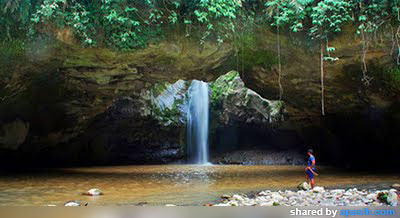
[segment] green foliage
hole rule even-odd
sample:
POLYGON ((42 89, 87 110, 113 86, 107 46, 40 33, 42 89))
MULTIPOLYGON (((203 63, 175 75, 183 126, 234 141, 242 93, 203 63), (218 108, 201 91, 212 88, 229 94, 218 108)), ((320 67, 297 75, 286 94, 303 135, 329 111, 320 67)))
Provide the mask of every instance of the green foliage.
POLYGON ((293 32, 297 32, 302 30, 304 26, 302 22, 306 18, 308 6, 312 3, 312 0, 275 0, 271 1, 268 1, 264 4, 267 8, 267 14, 276 22, 272 22, 272 25, 277 25, 279 26, 288 25, 293 32))
MULTIPOLYGON (((83 3, 87 1, 76 1, 68 2, 65 0, 43 0, 40 4, 36 6, 36 10, 31 19, 33 25, 31 29, 31 34, 54 34, 54 32, 67 26, 72 27, 76 35, 85 46, 105 45, 124 50, 139 47, 144 47, 150 41, 158 38, 162 38, 162 33, 168 25, 179 26, 181 22, 192 29, 193 25, 201 32, 200 43, 204 43, 211 36, 221 42, 225 39, 230 37, 235 30, 235 26, 234 21, 238 15, 241 1, 219 0, 201 0, 197 1, 181 0, 183 1, 175 0, 170 1, 162 0, 142 0, 138 1, 118 0, 103 0, 92 3, 83 3)), ((192 32, 188 32, 188 37, 192 32)))
POLYGON ((203 24, 205 27, 204 33, 202 37, 200 42, 204 43, 205 39, 211 35, 212 33, 216 33, 217 38, 218 42, 223 42, 224 38, 229 38, 230 35, 235 32, 235 28, 234 21, 237 18, 239 9, 241 5, 241 1, 223 0, 199 0, 198 8, 194 10, 194 14, 199 24, 203 24))
POLYGON ((371 33, 377 31, 380 26, 385 22, 385 18, 390 14, 385 10, 388 4, 387 0, 375 0, 369 1, 369 4, 365 4, 364 1, 359 0, 354 3, 359 7, 359 12, 358 21, 359 25, 358 26, 357 34, 361 34, 362 31, 367 33, 371 33))
POLYGON ((51 34, 56 30, 68 26, 72 28, 83 45, 91 47, 101 42, 109 47, 114 47, 123 50, 132 48, 145 46, 150 39, 159 33, 159 25, 163 12, 156 9, 151 9, 154 3, 151 1, 144 1, 142 7, 148 9, 147 13, 141 15, 136 5, 126 0, 103 0, 90 4, 82 4, 76 1, 70 4, 63 0, 44 0, 32 17, 32 21, 34 25, 33 31, 40 34, 46 33, 51 34))
POLYGON ((53 36, 67 26, 72 29, 75 37, 86 47, 105 46, 124 50, 147 46, 149 42, 163 38, 164 32, 173 30, 182 31, 181 27, 185 28, 186 36, 197 36, 201 44, 208 40, 214 40, 221 43, 228 40, 234 40, 244 31, 249 32, 253 26, 262 25, 277 25, 283 28, 287 28, 293 32, 307 31, 312 38, 321 39, 332 37, 339 32, 345 23, 352 20, 353 13, 359 31, 373 32, 380 28, 381 24, 388 21, 396 27, 400 25, 400 0, 323 0, 319 1, 307 0, 149 0, 130 1, 126 0, 99 0, 95 1, 81 0, 0 0, 0 37, 9 40, 19 38, 24 38, 28 33, 32 36, 39 36, 44 35, 53 36))
POLYGON ((389 68, 387 71, 387 72, 394 81, 399 82, 400 82, 400 69, 399 67, 395 67, 393 68, 389 68))
POLYGON ((329 37, 329 34, 336 33, 341 31, 341 27, 344 22, 352 19, 350 12, 352 6, 348 1, 342 0, 322 0, 315 6, 312 9, 311 17, 312 21, 312 26, 310 30, 310 35, 314 38, 321 39, 325 39, 329 37))
POLYGON ((24 38, 20 36, 22 36, 28 31, 28 27, 31 19, 32 12, 37 1, 35 0, 0 0, 0 39, 10 41, 13 39, 17 39, 24 38))

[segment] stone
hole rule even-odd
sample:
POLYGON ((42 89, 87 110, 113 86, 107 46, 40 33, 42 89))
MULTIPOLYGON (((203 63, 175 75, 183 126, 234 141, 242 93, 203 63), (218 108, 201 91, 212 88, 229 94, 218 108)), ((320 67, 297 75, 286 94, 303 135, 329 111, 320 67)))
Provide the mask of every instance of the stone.
POLYGON ((238 202, 234 201, 235 202, 231 202, 230 206, 239 206, 238 202))
POLYGON ((229 202, 227 203, 223 203, 212 205, 213 206, 231 206, 229 202))
POLYGON ((91 189, 85 193, 85 195, 92 196, 98 196, 103 195, 103 192, 99 189, 94 188, 92 189, 91 189))
POLYGON ((246 206, 255 206, 258 204, 253 201, 248 201, 250 202, 244 202, 243 205, 246 206))
POLYGON ((65 203, 64 206, 81 206, 81 203, 77 201, 69 201, 65 203))
POLYGON ((262 206, 273 206, 274 202, 273 201, 269 201, 267 202, 263 202, 258 205, 262 206))
POLYGON ((280 201, 284 199, 284 197, 283 197, 279 194, 274 192, 274 194, 273 192, 271 196, 274 201, 280 201))
POLYGON ((387 199, 387 203, 392 206, 397 206, 398 204, 398 197, 396 192, 394 191, 396 190, 390 190, 388 193, 387 199))
POLYGON ((343 189, 334 189, 329 191, 332 193, 337 194, 341 194, 345 192, 345 190, 343 189))
POLYGON ((377 199, 377 195, 374 193, 370 193, 372 194, 368 194, 366 197, 367 199, 372 200, 376 200, 377 199))
POLYGON ((244 200, 245 199, 241 196, 236 194, 237 195, 233 195, 232 198, 232 199, 236 200, 240 202, 243 202, 244 200))
POLYGON ((400 191, 400 184, 394 184, 390 186, 392 187, 390 188, 397 189, 395 190, 400 191))
POLYGON ((260 196, 267 196, 271 194, 271 191, 267 190, 266 191, 262 191, 257 194, 260 196))
POLYGON ((372 203, 371 206, 381 206, 381 204, 380 203, 375 201, 375 202, 372 203))
POLYGON ((229 195, 228 195, 222 195, 221 198, 224 199, 228 199, 233 197, 229 195))
POLYGON ((323 187, 317 186, 313 188, 313 191, 317 193, 320 193, 325 191, 323 187))
POLYGON ((257 205, 262 206, 274 206, 278 205, 287 206, 375 206, 387 204, 394 206, 398 205, 397 193, 396 189, 376 191, 370 191, 366 190, 360 191, 353 189, 343 190, 345 189, 326 190, 322 187, 317 186, 315 190, 306 191, 302 190, 295 192, 289 190, 283 191, 272 192, 269 190, 262 191, 253 197, 248 197, 245 195, 235 194, 230 198, 219 204, 230 206, 253 206, 257 205), (382 202, 376 201, 379 194, 379 200, 382 202), (342 193, 348 195, 337 194, 342 193))
POLYGON ((301 183, 296 187, 300 190, 308 190, 312 187, 306 182, 302 182, 304 183, 301 183))
POLYGON ((370 203, 374 201, 373 200, 366 197, 363 197, 362 200, 362 202, 366 203, 370 203))
POLYGON ((334 200, 330 199, 326 199, 326 200, 321 201, 321 205, 326 206, 335 206, 334 200))
POLYGON ((342 195, 347 196, 352 196, 354 194, 352 193, 348 191, 347 191, 342 195))

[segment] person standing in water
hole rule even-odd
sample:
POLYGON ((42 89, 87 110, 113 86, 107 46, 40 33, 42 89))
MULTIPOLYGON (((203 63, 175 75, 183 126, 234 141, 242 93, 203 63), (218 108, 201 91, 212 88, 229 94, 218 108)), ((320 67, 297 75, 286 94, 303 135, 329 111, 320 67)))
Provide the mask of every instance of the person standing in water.
POLYGON ((309 149, 307 153, 309 156, 307 166, 305 169, 306 173, 306 175, 307 183, 312 186, 310 187, 313 189, 315 184, 314 175, 318 175, 315 171, 316 161, 314 156, 313 155, 313 150, 311 149, 309 149))

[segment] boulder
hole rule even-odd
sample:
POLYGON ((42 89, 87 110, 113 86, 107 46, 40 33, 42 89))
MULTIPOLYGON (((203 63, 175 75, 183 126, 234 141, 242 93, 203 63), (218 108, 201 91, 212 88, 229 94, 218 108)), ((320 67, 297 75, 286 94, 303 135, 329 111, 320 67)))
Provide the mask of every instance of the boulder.
POLYGON ((283 120, 286 112, 282 101, 274 101, 265 99, 254 91, 246 87, 240 76, 239 72, 235 71, 231 71, 226 74, 221 76, 216 80, 210 84, 212 94, 211 95, 211 111, 215 113, 218 119, 219 125, 256 124, 267 124, 283 120))

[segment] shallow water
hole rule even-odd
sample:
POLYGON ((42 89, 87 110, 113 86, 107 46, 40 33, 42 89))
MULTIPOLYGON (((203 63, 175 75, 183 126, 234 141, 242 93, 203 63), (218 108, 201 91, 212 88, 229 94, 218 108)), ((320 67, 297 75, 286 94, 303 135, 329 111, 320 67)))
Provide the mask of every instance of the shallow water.
MULTIPOLYGON (((240 192, 245 193, 267 189, 295 189, 297 184, 305 180, 304 167, 300 166, 249 166, 227 165, 204 166, 188 165, 161 165, 157 166, 127 166, 93 167, 61 169, 27 173, 0 175, 0 205, 44 205, 53 204, 60 205, 70 200, 76 200, 87 202, 92 205, 117 204, 115 205, 126 204, 133 205, 145 202, 151 205, 162 205, 170 203, 180 205, 199 205, 217 200, 220 195, 240 192), (105 192, 103 196, 95 197, 83 196, 82 193, 92 188, 98 188, 105 192)), ((328 187, 350 187, 387 188, 391 184, 400 182, 400 175, 395 173, 378 174, 346 172, 330 168, 319 168, 319 175, 316 179, 317 185, 328 187)))

